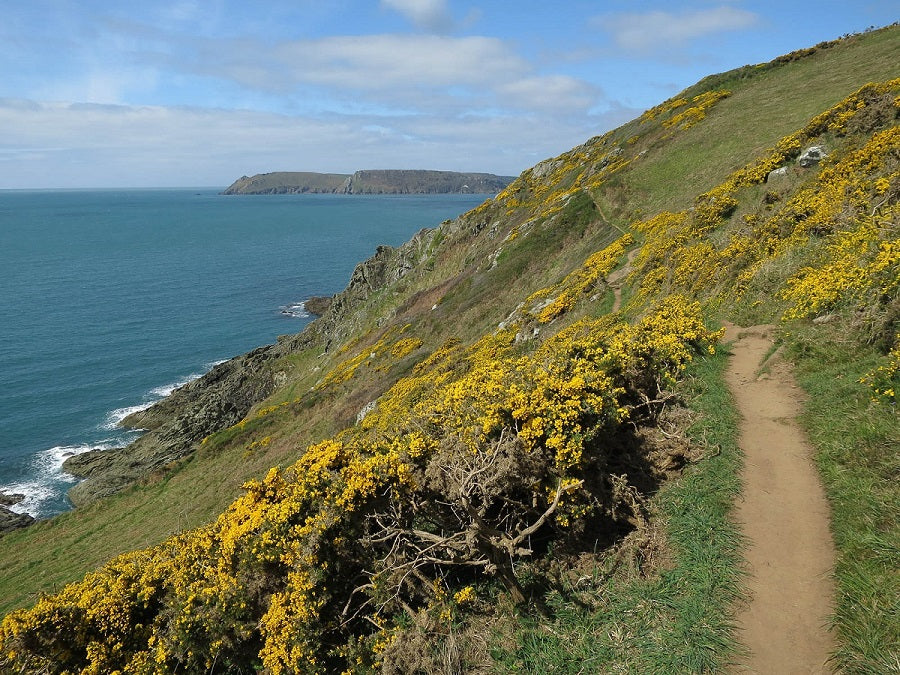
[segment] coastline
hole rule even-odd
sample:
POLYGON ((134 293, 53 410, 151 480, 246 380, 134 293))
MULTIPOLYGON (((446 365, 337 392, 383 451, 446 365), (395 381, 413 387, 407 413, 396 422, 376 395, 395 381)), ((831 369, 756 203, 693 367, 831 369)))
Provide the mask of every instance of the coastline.
MULTIPOLYGON (((283 376, 273 365, 278 359, 310 342, 319 332, 316 320, 298 333, 282 336, 273 344, 263 346, 226 360, 213 363, 207 372, 193 378, 168 392, 166 396, 146 406, 139 407, 120 419, 119 426, 126 430, 141 430, 143 434, 124 447, 99 449, 72 456, 63 463, 62 470, 80 480, 68 490, 68 497, 75 508, 117 492, 153 472, 171 470, 193 453, 200 441, 210 434, 239 422, 254 405, 271 394, 283 376)), ((320 316, 332 308, 333 298, 314 296, 299 304, 307 315, 320 316)))
POLYGON ((18 351, 1 364, 11 378, 3 404, 8 417, 2 431, 0 492, 25 494, 27 498, 4 509, 44 520, 112 492, 184 458, 198 441, 218 429, 240 421, 252 405, 272 391, 279 375, 270 364, 307 339, 294 334, 322 314, 328 327, 331 315, 346 315, 354 297, 367 295, 396 250, 376 242, 408 242, 422 223, 446 222, 480 203, 485 196, 454 195, 434 201, 357 197, 352 201, 232 201, 209 191, 89 191, 14 196, 7 205, 16 209, 23 243, 40 221, 59 229, 57 258, 66 263, 47 270, 35 265, 50 254, 37 243, 9 253, 7 262, 20 270, 43 269, 41 285, 29 284, 33 291, 10 297, 6 311, 21 318, 10 340, 38 336, 30 351, 18 351), (32 296, 62 282, 57 296, 69 322, 68 336, 50 328, 59 311, 50 316, 32 296), (149 292, 149 302, 106 288, 124 278, 149 292), (192 350, 215 357, 217 353, 243 354, 224 364, 191 365, 192 350), (216 272, 233 251, 241 251, 241 262, 222 287, 216 272), (183 257, 215 232, 220 245, 188 264, 183 257), (97 242, 83 252, 63 236, 77 226, 97 242), (271 226, 247 239, 247 215, 265 219, 271 226), (160 237, 149 234, 170 222, 168 245, 159 248, 160 237), (175 220, 186 217, 197 223, 186 238, 175 220), (338 295, 309 297, 309 291, 344 288, 338 295), (306 301, 283 304, 293 289, 306 301), (160 264, 173 269, 165 282, 159 281, 160 264), (232 308, 240 311, 241 323, 209 317, 236 316, 232 308), (269 283, 261 281, 267 269, 280 274, 269 283), (114 262, 98 267, 96 259, 100 254, 114 262), (167 321, 188 313, 185 325, 167 321), (283 242, 273 258, 270 243, 283 242), (59 211, 66 220, 45 220, 59 211), (116 226, 116 238, 106 236, 111 226, 116 226), (162 380, 152 381, 162 364, 162 380), (85 279, 86 284, 70 284, 71 279, 85 279), (297 227, 298 212, 307 220, 297 227))
MULTIPOLYGON (((0 533, 24 527, 59 514, 43 514, 42 503, 47 492, 64 487, 72 509, 114 493, 151 472, 173 464, 185 454, 185 447, 173 447, 154 435, 151 439, 143 440, 146 435, 164 427, 168 428, 183 408, 212 388, 224 392, 223 401, 233 404, 238 397, 230 378, 235 375, 241 380, 249 363, 254 363, 276 345, 267 345, 247 354, 208 363, 203 372, 196 372, 169 384, 153 388, 145 396, 153 398, 131 406, 116 409, 107 413, 101 427, 116 436, 108 442, 88 443, 77 446, 55 446, 43 452, 51 465, 44 472, 52 475, 0 486, 0 533)), ((320 315, 330 309, 332 297, 314 296, 304 301, 288 306, 294 310, 281 312, 300 319, 320 315)), ((193 423, 198 429, 222 424, 220 415, 210 413, 207 405, 206 412, 198 413, 208 417, 208 424, 193 423)), ((246 403, 234 409, 244 415, 248 407, 246 403)), ((268 389, 263 384, 252 399, 268 389)), ((191 433, 191 440, 196 441, 197 433, 191 433)))
POLYGON ((164 398, 123 418, 120 423, 124 428, 146 430, 136 440, 121 448, 108 448, 81 454, 66 461, 62 468, 85 476, 68 490, 68 497, 75 508, 115 493, 153 473, 173 470, 194 452, 204 437, 240 422, 254 405, 271 395, 286 375, 280 368, 282 358, 320 342, 327 352, 330 344, 340 341, 356 325, 356 314, 367 298, 388 284, 400 278, 426 258, 437 229, 424 227, 400 247, 378 246, 374 255, 357 265, 345 289, 330 298, 314 296, 312 306, 323 313, 298 333, 280 336, 275 343, 263 346, 214 365, 207 373, 175 389, 164 398))
POLYGON ((123 424, 124 420, 157 404, 179 388, 200 377, 204 374, 196 372, 174 382, 150 389, 143 397, 149 399, 137 404, 108 411, 96 428, 100 435, 108 437, 100 440, 88 440, 72 445, 56 445, 36 453, 30 460, 30 472, 16 480, 9 481, 0 486, 0 532, 23 527, 65 512, 48 506, 49 502, 57 500, 81 480, 95 471, 98 463, 95 458, 104 457, 124 450, 137 440, 145 430, 137 426, 123 424))

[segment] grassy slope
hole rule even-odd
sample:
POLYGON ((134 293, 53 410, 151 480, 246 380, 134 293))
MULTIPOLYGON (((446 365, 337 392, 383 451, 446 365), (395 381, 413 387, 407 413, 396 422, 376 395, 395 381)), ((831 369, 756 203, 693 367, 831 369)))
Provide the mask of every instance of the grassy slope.
POLYGON ((897 76, 897 65, 900 61, 900 40, 896 29, 872 34, 770 70, 763 70, 749 81, 725 79, 715 87, 733 90, 733 95, 717 104, 716 112, 696 127, 653 150, 653 161, 637 164, 628 177, 629 187, 640 200, 642 211, 648 215, 663 210, 674 211, 689 207, 695 196, 719 183, 724 175, 760 155, 782 137, 799 129, 812 117, 833 105, 866 82, 887 80, 897 76))
MULTIPOLYGON (((433 272, 406 281, 393 299, 388 291, 375 298, 366 328, 373 326, 375 317, 407 295, 461 273, 461 280, 438 296, 446 318, 455 317, 453 329, 470 337, 497 323, 527 293, 556 280, 611 237, 612 229, 601 225, 608 218, 613 225, 627 225, 639 202, 642 213, 685 208, 696 194, 719 182, 728 171, 742 164, 866 81, 894 77, 900 57, 900 40, 896 29, 872 34, 732 84, 733 97, 723 100, 703 124, 664 142, 647 140, 647 158, 634 164, 596 198, 604 214, 588 212, 585 223, 578 213, 570 226, 556 231, 541 228, 505 247, 498 266, 492 269, 483 262, 498 250, 496 239, 458 234, 448 238, 434 256, 433 272), (535 253, 554 249, 562 254, 535 261, 535 253), (524 284, 509 284, 523 278, 524 284)), ((307 431, 305 421, 321 410, 314 407, 306 416, 271 420, 271 428, 257 434, 271 433, 276 440, 262 451, 247 455, 248 436, 224 443, 213 457, 197 457, 168 476, 81 511, 0 539, 0 611, 28 603, 37 591, 50 590, 81 575, 116 553, 156 542, 173 532, 208 521, 234 497, 245 478, 258 475, 269 465, 289 462, 308 439, 325 436, 333 427, 326 418, 307 431)), ((429 342, 439 342, 447 330, 441 319, 413 308, 403 317, 415 322, 429 342)), ((317 377, 306 368, 312 361, 301 357, 294 389, 304 392, 317 377)), ((387 383, 368 380, 345 392, 353 399, 382 390, 387 383)), ((848 489, 839 476, 829 480, 833 493, 848 489)), ((876 467, 866 480, 874 483, 885 469, 876 467)), ((634 123, 617 134, 624 138, 634 130, 634 123)), ((812 421, 813 433, 825 423, 812 421)))

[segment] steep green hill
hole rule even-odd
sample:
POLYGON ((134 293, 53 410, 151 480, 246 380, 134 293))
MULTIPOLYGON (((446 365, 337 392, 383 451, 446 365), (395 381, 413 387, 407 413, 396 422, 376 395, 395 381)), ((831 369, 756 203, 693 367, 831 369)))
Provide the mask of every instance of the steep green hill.
POLYGON ((898 528, 896 389, 899 385, 900 171, 900 27, 890 27, 709 78, 617 129, 526 171, 493 200, 394 249, 380 247, 308 331, 252 353, 147 413, 152 430, 144 443, 163 450, 152 474, 123 491, 0 540, 0 594, 4 610, 37 604, 9 615, 0 629, 0 656, 15 671, 134 672, 267 672, 573 671, 596 657, 598 671, 687 672, 719 669, 733 657, 732 608, 740 592, 740 542, 727 515, 738 486, 733 412, 721 384, 720 323, 774 322, 810 396, 806 418, 832 504, 840 586, 836 663, 852 672, 885 672, 896 666, 898 528), (828 156, 812 164, 798 160, 813 145, 828 156))

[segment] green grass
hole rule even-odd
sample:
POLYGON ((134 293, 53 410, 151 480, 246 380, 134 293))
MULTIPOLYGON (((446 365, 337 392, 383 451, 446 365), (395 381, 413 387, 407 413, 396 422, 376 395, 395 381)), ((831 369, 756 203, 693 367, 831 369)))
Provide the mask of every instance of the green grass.
POLYGON ((802 420, 817 451, 817 460, 832 509, 832 530, 838 552, 835 574, 839 589, 834 621, 840 642, 833 663, 847 673, 877 673, 900 672, 900 576, 897 571, 900 554, 900 485, 900 416, 889 405, 873 403, 858 379, 876 365, 878 356, 874 349, 855 347, 824 327, 805 326, 787 335, 787 347, 797 363, 799 382, 809 395, 802 420))
POLYGON ((642 204, 647 213, 688 208, 695 196, 719 183, 724 175, 762 154, 784 136, 801 128, 813 117, 836 103, 867 82, 888 80, 898 76, 897 64, 900 60, 900 28, 892 27, 856 38, 838 47, 819 51, 812 56, 774 68, 762 69, 753 77, 737 81, 716 83, 716 88, 730 88, 734 94, 716 104, 702 123, 650 148, 645 159, 636 163, 627 176, 632 188, 643 197, 642 204))
POLYGON ((697 363, 685 391, 700 418, 688 431, 692 438, 706 447, 706 455, 655 496, 653 506, 663 524, 667 546, 671 549, 672 564, 645 579, 624 568, 608 576, 601 568, 582 578, 578 586, 552 590, 546 598, 547 613, 523 616, 515 647, 494 646, 493 657, 500 672, 551 673, 618 672, 637 673, 719 672, 738 653, 733 634, 732 611, 739 594, 741 539, 729 515, 740 486, 738 475, 741 459, 736 441, 738 416, 722 378, 727 356, 721 354, 697 363), (591 604, 584 602, 584 586, 593 589, 591 604))

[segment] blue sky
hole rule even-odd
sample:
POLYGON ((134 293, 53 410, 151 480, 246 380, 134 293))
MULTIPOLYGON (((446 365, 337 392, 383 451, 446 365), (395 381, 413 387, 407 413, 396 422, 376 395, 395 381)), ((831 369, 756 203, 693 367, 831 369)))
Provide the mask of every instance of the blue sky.
POLYGON ((145 0, 141 3, 95 0, 34 0, 3 3, 0 41, 0 188, 224 186, 241 175, 280 170, 346 172, 368 168, 417 168, 514 174, 626 121, 707 75, 774 57, 825 40, 900 20, 898 0, 815 1, 721 0, 684 2, 496 0, 266 0, 145 0))

